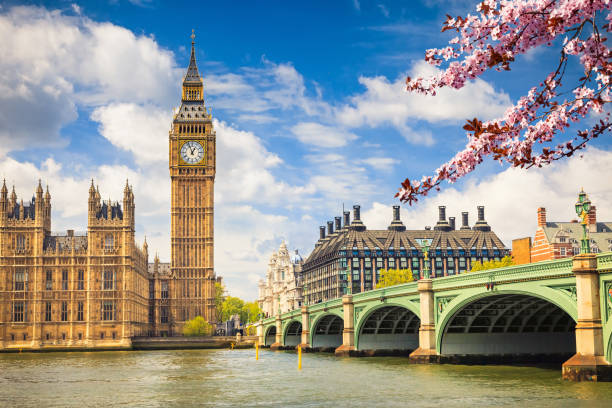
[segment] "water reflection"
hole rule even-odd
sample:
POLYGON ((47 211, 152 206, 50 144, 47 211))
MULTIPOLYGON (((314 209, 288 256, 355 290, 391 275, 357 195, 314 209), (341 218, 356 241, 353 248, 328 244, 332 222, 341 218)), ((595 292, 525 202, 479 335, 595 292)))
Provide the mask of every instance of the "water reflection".
POLYGON ((244 406, 281 407, 293 406, 308 407, 350 406, 357 407, 396 407, 409 405, 422 407, 507 406, 561 406, 585 403, 606 406, 612 398, 612 384, 572 383, 562 381, 559 368, 492 366, 410 365, 405 358, 339 358, 325 354, 304 354, 302 371, 297 371, 296 353, 260 351, 260 361, 255 360, 253 350, 188 350, 184 351, 151 351, 76 353, 0 354, 0 406, 38 407, 42 404, 58 407, 111 406, 183 407, 189 406, 240 407, 244 406))

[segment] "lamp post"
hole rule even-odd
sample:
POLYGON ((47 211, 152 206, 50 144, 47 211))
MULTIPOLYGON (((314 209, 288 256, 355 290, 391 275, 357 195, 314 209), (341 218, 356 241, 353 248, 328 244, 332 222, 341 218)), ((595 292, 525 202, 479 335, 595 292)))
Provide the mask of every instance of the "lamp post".
POLYGON ((428 255, 429 249, 429 241, 427 240, 423 240, 422 242, 421 249, 424 256, 424 257, 423 279, 430 279, 429 268, 429 259, 428 255))
POLYGON ((582 219, 581 223, 583 228, 583 236, 581 240, 581 253, 585 254, 590 253, 590 249, 589 240, 587 234, 588 214, 591 208, 591 203, 583 189, 582 189, 578 196, 578 200, 575 204, 575 209, 578 217, 582 219))

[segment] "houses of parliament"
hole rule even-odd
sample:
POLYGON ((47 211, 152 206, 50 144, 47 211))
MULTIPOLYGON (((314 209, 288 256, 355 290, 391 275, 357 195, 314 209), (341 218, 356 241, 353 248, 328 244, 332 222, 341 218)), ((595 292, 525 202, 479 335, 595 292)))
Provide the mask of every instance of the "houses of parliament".
POLYGON ((129 348, 133 336, 166 336, 181 335, 184 322, 200 315, 210 322, 215 321, 214 292, 215 277, 213 254, 214 243, 213 226, 215 164, 215 133, 212 127, 212 118, 204 103, 203 82, 197 67, 192 34, 191 58, 182 86, 182 105, 175 113, 169 134, 169 168, 171 180, 171 263, 161 263, 157 257, 150 263, 147 241, 140 246, 135 241, 136 206, 132 187, 126 182, 121 201, 103 201, 93 179, 89 189, 86 232, 53 233, 51 227, 51 193, 39 183, 31 200, 26 203, 17 197, 13 186, 10 194, 4 181, 0 191, 0 349, 121 348, 129 348))

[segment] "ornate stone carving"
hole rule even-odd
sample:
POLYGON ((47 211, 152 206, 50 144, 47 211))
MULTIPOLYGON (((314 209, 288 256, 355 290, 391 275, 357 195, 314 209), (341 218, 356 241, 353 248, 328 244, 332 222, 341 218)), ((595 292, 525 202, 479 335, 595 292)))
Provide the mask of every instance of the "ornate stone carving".
POLYGON ((438 315, 442 314, 447 304, 455 298, 457 296, 448 296, 444 297, 440 297, 436 299, 437 306, 436 308, 438 315))

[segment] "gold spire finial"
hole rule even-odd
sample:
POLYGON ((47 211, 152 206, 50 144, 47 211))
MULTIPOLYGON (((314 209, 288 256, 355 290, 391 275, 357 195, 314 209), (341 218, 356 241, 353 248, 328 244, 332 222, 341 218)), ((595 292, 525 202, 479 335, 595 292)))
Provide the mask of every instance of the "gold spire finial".
POLYGON ((192 29, 192 33, 190 37, 192 40, 192 45, 195 41, 195 31, 196 30, 192 29))

